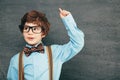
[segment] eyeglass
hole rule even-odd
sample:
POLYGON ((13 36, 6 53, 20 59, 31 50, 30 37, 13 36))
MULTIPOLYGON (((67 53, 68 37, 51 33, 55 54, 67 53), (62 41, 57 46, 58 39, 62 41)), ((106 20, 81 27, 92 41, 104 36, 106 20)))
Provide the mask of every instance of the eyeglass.
POLYGON ((27 26, 25 25, 23 29, 23 32, 28 33, 30 30, 31 29, 33 33, 38 34, 42 32, 42 31, 41 27, 37 26, 27 26))

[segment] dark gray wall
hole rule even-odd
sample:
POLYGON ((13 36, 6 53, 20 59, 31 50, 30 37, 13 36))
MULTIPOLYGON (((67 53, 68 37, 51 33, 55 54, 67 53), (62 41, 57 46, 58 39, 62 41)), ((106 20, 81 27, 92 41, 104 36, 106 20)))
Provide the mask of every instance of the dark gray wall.
POLYGON ((23 15, 25 13, 28 11, 33 9, 45 12, 51 24, 51 29, 49 34, 44 40, 45 45, 57 43, 58 44, 63 44, 67 42, 68 42, 69 38, 68 39, 67 33, 59 17, 58 10, 59 7, 66 9, 72 12, 76 22, 77 22, 78 26, 85 34, 85 45, 83 49, 79 54, 69 61, 63 65, 62 73, 61 76, 60 80, 120 80, 120 0, 48 0, 0 0, 0 80, 6 80, 6 76, 10 59, 10 58, 18 52, 21 51, 25 43, 21 34, 18 28, 19 22, 20 24, 20 19, 23 15))

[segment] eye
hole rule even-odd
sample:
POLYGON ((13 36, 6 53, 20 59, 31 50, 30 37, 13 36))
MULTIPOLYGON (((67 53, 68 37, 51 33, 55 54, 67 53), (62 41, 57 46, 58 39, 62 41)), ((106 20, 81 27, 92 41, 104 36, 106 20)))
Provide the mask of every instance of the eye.
POLYGON ((24 27, 24 30, 28 30, 28 27, 24 27))
POLYGON ((35 27, 33 27, 33 30, 37 30, 37 28, 35 27))
POLYGON ((25 27, 24 30, 27 30, 29 28, 25 27))
POLYGON ((37 27, 33 27, 33 30, 41 30, 41 28, 36 26, 37 27))

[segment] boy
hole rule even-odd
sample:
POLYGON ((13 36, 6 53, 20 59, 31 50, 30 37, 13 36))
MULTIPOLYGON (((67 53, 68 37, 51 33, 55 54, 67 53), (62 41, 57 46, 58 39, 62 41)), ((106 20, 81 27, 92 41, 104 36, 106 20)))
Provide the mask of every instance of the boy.
MULTIPOLYGON (((43 13, 36 11, 31 11, 25 14, 21 20, 21 24, 19 27, 22 33, 24 38, 27 43, 24 49, 23 50, 23 60, 22 58, 23 64, 23 68, 24 68, 23 72, 23 76, 24 80, 50 80, 50 76, 48 75, 52 74, 53 79, 51 78, 53 80, 59 80, 60 75, 62 66, 63 63, 69 60, 73 57, 83 48, 84 42, 84 35, 82 31, 78 29, 76 24, 70 12, 65 10, 62 10, 60 7, 59 9, 59 13, 62 20, 65 26, 67 31, 70 38, 70 40, 67 44, 61 45, 51 45, 52 61, 50 65, 52 65, 53 69, 50 70, 54 72, 53 73, 49 73, 49 68, 48 63, 49 65, 49 60, 47 54, 46 46, 44 46, 42 42, 42 38, 44 38, 48 33, 50 25, 47 19, 43 13), (36 48, 37 47, 41 48, 41 50, 35 50, 36 48), (35 47, 34 48, 34 49, 31 48, 35 47), (31 51, 32 50, 34 51, 31 51)), ((19 72, 22 71, 18 69, 18 68, 21 63, 19 63, 19 59, 20 53, 19 53, 12 57, 12 58, 10 62, 9 71, 8 69, 7 79, 10 80, 20 80, 19 72)), ((23 80, 22 78, 21 80, 23 80)))

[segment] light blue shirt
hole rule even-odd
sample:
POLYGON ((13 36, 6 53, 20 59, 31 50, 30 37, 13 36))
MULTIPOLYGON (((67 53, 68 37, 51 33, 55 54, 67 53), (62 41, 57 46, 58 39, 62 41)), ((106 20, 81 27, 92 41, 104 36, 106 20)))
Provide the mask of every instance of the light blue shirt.
MULTIPOLYGON (((67 43, 63 45, 59 45, 55 44, 56 45, 51 45, 53 60, 53 79, 55 80, 59 80, 60 75, 62 66, 63 63, 69 60, 73 57, 78 53, 80 52, 84 45, 84 36, 83 32, 79 29, 78 28, 71 14, 69 14, 69 15, 63 18, 62 19, 63 22, 65 26, 67 31, 70 38, 70 41, 67 43)), ((44 54, 41 54, 37 52, 34 52, 34 54, 32 54, 28 57, 24 56, 26 55, 23 56, 24 62, 24 72, 25 80, 49 80, 49 74, 48 57, 46 51, 46 46, 44 46, 45 52, 44 54)), ((9 71, 8 69, 7 79, 10 80, 18 80, 18 64, 19 60, 18 62, 19 53, 12 57, 12 58, 10 62, 9 71)))

